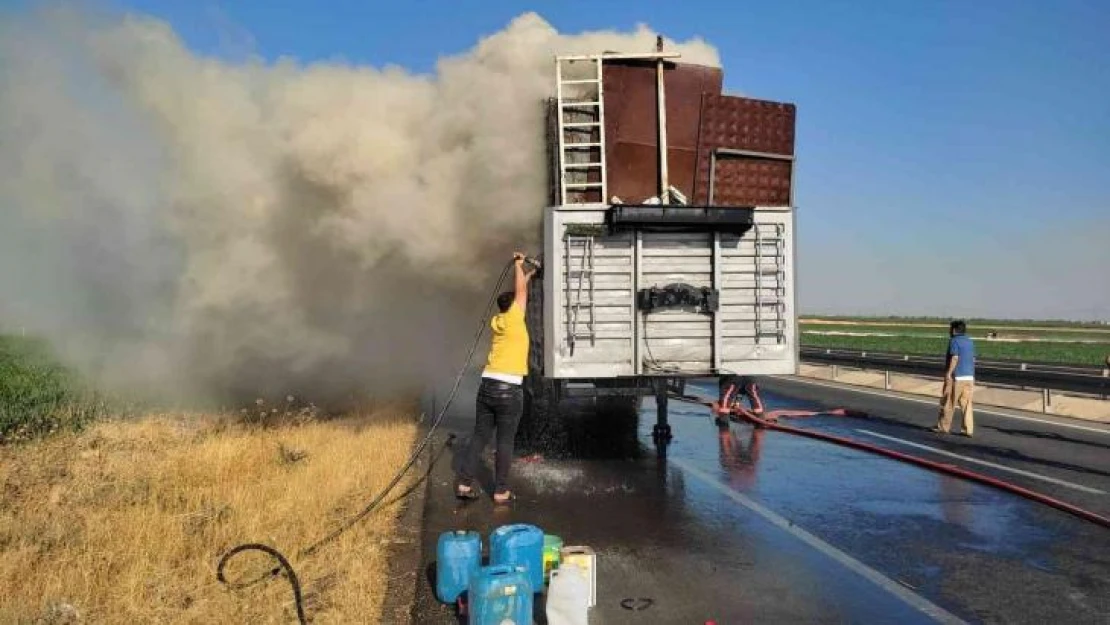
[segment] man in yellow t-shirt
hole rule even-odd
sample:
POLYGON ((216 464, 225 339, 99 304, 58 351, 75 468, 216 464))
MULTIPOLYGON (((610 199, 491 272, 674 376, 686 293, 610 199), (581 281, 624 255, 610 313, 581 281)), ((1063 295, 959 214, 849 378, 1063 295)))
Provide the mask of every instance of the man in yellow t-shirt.
POLYGON ((509 472, 513 456, 515 436, 523 410, 523 380, 528 372, 529 336, 525 321, 528 284, 535 270, 524 270, 524 254, 514 253, 514 291, 503 293, 496 298, 500 313, 492 318, 490 325, 492 332, 491 347, 476 399, 476 420, 474 432, 462 457, 456 483, 457 497, 469 499, 478 496, 474 480, 481 456, 496 429, 495 487, 493 497, 495 503, 506 503, 514 497, 508 485, 509 472))

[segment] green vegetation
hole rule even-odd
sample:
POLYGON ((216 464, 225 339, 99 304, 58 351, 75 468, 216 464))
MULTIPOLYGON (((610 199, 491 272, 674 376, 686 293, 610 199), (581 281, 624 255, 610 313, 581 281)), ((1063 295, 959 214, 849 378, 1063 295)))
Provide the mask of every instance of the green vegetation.
MULTIPOLYGON (((969 327, 968 332, 973 338, 986 338, 988 332, 996 332, 1001 339, 1073 342, 1098 342, 1110 345, 1110 329, 1097 330, 1082 328, 1067 328, 1039 329, 1023 327, 980 325, 969 327)), ((838 323, 802 322, 800 325, 803 332, 812 333, 895 334, 901 336, 947 337, 947 324, 942 325, 936 324, 931 325, 904 323, 838 323)))
POLYGON ((93 419, 108 412, 107 402, 103 396, 85 387, 74 373, 59 363, 45 342, 35 339, 0 335, 0 443, 29 438, 63 429, 79 429, 93 419))
MULTIPOLYGON (((1110 330, 1110 325, 1094 321, 1046 320, 990 319, 978 318, 965 318, 969 326, 992 326, 996 328, 1069 328, 1110 330)), ((910 316, 905 317, 897 316, 877 316, 873 317, 859 316, 819 315, 802 315, 802 321, 815 320, 822 320, 864 323, 930 324, 946 325, 953 319, 950 317, 910 316)))
MULTIPOLYGON (((1110 345, 1105 344, 1050 341, 1009 342, 978 340, 975 345, 978 357, 986 359, 1001 359, 1069 364, 1102 365, 1110 351, 1110 345)), ((802 344, 809 347, 837 348, 911 354, 939 355, 944 353, 947 345, 947 337, 943 335, 935 336, 866 336, 814 334, 802 331, 802 344)))
MULTIPOLYGON (((1103 365, 1110 354, 1110 326, 1094 322, 1081 322, 1054 320, 1007 320, 967 319, 969 334, 977 340, 977 352, 981 358, 1069 364, 1103 365), (986 339, 989 332, 996 333, 995 340, 986 339)), ((943 354, 948 340, 948 318, 930 317, 868 317, 823 316, 819 317, 803 317, 800 324, 802 344, 808 347, 836 348, 912 354, 943 354)))

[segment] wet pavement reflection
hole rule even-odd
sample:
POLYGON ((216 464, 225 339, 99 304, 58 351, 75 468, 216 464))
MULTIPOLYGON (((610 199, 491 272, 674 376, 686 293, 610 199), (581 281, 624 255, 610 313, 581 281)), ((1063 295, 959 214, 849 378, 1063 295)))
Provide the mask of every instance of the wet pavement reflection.
MULTIPOLYGON (((571 543, 591 545, 598 553, 600 604, 591 611, 591 623, 661 622, 932 622, 927 614, 742 504, 726 492, 742 495, 944 610, 970 622, 1103 622, 1110 611, 1110 532, 1012 495, 857 451, 744 424, 717 425, 704 407, 670 402, 674 439, 664 460, 657 457, 651 438, 655 405, 650 397, 639 407, 627 401, 582 402, 566 406, 560 418, 530 425, 513 470, 519 498, 511 507, 495 507, 486 499, 462 505, 450 495, 450 472, 442 467, 430 483, 425 510, 424 555, 428 567, 433 566, 436 536, 449 529, 475 529, 485 534, 503 523, 531 522, 571 543), (629 597, 650 597, 652 608, 633 615, 619 604, 629 597)), ((454 622, 449 610, 435 603, 424 583, 414 610, 415 623, 454 622)), ((813 408, 812 404, 764 392, 768 408, 813 408)), ((846 417, 816 417, 796 421, 808 428, 842 428, 846 417)), ((449 425, 465 437, 471 418, 464 409, 449 425)))
MULTIPOLYGON (((718 427, 701 406, 672 404, 671 421, 676 436, 668 455, 712 472, 730 488, 748 496, 874 568, 966 618, 991 620, 1005 614, 1021 622, 1058 618, 1062 610, 1081 619, 1110 615, 1110 532, 1020 497, 881 457, 821 442, 735 423, 718 427), (717 436, 717 446, 706 445, 711 432, 717 436)), ((710 525, 719 525, 728 503, 709 497, 689 503, 693 513, 710 525)), ((843 428, 844 417, 817 417, 790 421, 796 425, 821 429, 843 428)), ((765 392, 768 409, 811 409, 814 405, 765 392)), ((641 441, 650 441, 650 427, 640 425, 641 441)), ((645 403, 643 421, 648 422, 655 406, 645 403)))

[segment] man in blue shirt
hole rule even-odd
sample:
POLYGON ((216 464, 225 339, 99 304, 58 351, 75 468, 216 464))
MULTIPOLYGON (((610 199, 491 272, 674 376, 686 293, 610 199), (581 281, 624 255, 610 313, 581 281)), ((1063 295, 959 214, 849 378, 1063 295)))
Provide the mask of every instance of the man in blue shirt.
POLYGON ((950 340, 947 352, 947 363, 937 426, 932 431, 945 434, 950 432, 955 405, 958 403, 963 415, 963 436, 973 437, 974 427, 972 399, 974 386, 975 350, 973 341, 966 335, 966 324, 962 321, 953 321, 950 325, 950 340))

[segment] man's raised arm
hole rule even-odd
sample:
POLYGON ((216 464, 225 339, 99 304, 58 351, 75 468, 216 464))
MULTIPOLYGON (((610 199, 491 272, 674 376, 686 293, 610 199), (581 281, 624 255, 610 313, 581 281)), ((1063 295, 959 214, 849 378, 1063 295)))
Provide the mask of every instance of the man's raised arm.
POLYGON ((514 270, 515 274, 514 287, 514 302, 523 309, 527 306, 527 293, 528 283, 534 274, 534 270, 526 272, 523 267, 525 260, 525 255, 517 251, 514 255, 514 270))

